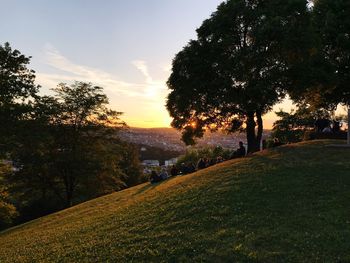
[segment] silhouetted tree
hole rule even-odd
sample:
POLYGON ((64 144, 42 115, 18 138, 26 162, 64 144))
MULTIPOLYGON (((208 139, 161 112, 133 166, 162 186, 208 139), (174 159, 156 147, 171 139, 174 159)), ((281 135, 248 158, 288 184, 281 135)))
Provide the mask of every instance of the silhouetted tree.
MULTIPOLYGON (((294 97, 316 107, 324 107, 334 109, 340 103, 348 106, 349 110, 349 120, 350 118, 350 27, 350 2, 346 0, 316 0, 313 10, 313 22, 314 34, 316 38, 312 63, 312 71, 316 72, 312 75, 312 85, 298 93, 294 97)), ((348 139, 350 145, 350 130, 349 128, 348 139)))
POLYGON ((42 199, 54 195, 66 206, 71 206, 74 200, 79 201, 113 191, 125 188, 136 183, 140 174, 140 170, 136 154, 129 149, 129 145, 119 140, 117 136, 118 130, 126 126, 120 119, 121 113, 107 108, 108 100, 101 87, 95 86, 89 83, 76 82, 72 85, 60 84, 54 90, 55 96, 49 96, 37 97, 32 115, 35 120, 29 133, 24 135, 18 148, 12 153, 12 158, 17 166, 22 168, 8 180, 28 198, 35 196, 42 199))
POLYGON ((31 102, 38 91, 39 87, 34 83, 35 77, 35 72, 27 67, 30 61, 30 57, 23 55, 17 50, 13 50, 8 42, 3 45, 0 45, 0 124, 0 152, 5 153, 11 145, 16 144, 15 139, 17 132, 21 130, 19 121, 28 119, 30 116, 31 106, 31 102))
POLYGON ((291 79, 297 70, 295 66, 300 58, 304 45, 301 40, 308 26, 309 15, 306 0, 272 1, 258 1, 231 0, 221 4, 211 18, 207 19, 197 31, 198 39, 192 41, 180 52, 176 56, 173 62, 172 73, 167 83, 171 92, 168 97, 167 108, 173 120, 172 126, 183 131, 183 140, 188 144, 195 144, 194 137, 202 137, 206 128, 213 130, 224 128, 231 132, 246 130, 248 145, 248 152, 259 151, 263 128, 262 116, 271 109, 274 104, 284 97, 286 88, 294 83, 291 79))

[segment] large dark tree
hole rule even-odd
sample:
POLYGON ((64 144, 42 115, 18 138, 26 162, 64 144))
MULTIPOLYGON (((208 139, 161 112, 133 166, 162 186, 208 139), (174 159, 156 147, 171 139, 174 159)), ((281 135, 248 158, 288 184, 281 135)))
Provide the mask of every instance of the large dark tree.
POLYGON ((193 137, 201 137, 207 129, 215 130, 223 128, 229 131, 246 130, 249 153, 259 150, 263 129, 262 115, 271 110, 271 107, 284 97, 286 88, 293 84, 292 78, 295 71, 293 67, 300 58, 304 45, 302 40, 308 26, 308 12, 306 0, 291 0, 287 1, 277 0, 270 1, 254 0, 231 0, 221 4, 211 18, 207 19, 197 31, 198 39, 192 41, 180 52, 176 56, 173 62, 172 73, 167 83, 171 92, 168 97, 167 107, 173 120, 172 126, 183 131, 183 140, 188 144, 194 144, 193 137))
MULTIPOLYGON (((317 69, 321 69, 326 68, 325 77, 321 75, 317 76, 317 84, 311 88, 311 93, 316 94, 320 94, 320 99, 316 102, 321 102, 321 106, 331 106, 335 107, 338 103, 347 104, 349 109, 349 120, 350 118, 350 15, 350 2, 347 0, 317 0, 313 9, 314 27, 319 40, 317 48, 318 53, 317 55, 323 59, 323 63, 318 63, 313 66, 317 69)), ((348 142, 350 145, 350 130, 349 128, 348 142)))

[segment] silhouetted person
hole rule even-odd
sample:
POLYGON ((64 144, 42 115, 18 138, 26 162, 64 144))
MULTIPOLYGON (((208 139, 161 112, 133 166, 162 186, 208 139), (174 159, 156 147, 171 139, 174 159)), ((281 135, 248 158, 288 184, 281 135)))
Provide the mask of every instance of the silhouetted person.
POLYGON ((162 180, 164 180, 168 179, 169 176, 168 173, 164 167, 163 167, 159 176, 160 176, 162 180))
POLYGON ((339 133, 340 132, 340 128, 341 126, 339 121, 333 121, 333 128, 332 129, 334 133, 339 133))
POLYGON ((197 169, 200 170, 206 168, 206 163, 204 159, 202 158, 201 157, 197 164, 197 169))
POLYGON ((187 166, 187 171, 188 173, 192 173, 196 171, 196 169, 193 163, 189 163, 187 166))
POLYGON ((224 161, 223 157, 219 156, 216 158, 216 164, 220 163, 224 161))
POLYGON ((152 170, 154 171, 151 172, 150 181, 153 185, 153 183, 157 183, 161 181, 162 181, 162 180, 161 176, 158 175, 156 171, 152 170))
POLYGON ((323 132, 324 129, 328 127, 330 127, 331 122, 329 121, 331 120, 325 119, 317 119, 315 123, 316 131, 317 132, 323 132))
POLYGON ((182 175, 184 175, 188 173, 188 167, 184 164, 186 163, 181 163, 180 170, 182 175))
POLYGON ((211 158, 209 161, 208 166, 212 166, 216 164, 217 162, 218 161, 214 158, 211 158))
POLYGON ((322 133, 332 133, 332 131, 331 127, 327 126, 329 127, 325 127, 322 131, 322 133))
POLYGON ((231 157, 231 159, 239 158, 244 157, 245 157, 246 153, 246 150, 242 141, 240 141, 239 144, 239 148, 235 151, 234 152, 231 157))
POLYGON ((210 165, 210 160, 208 158, 204 158, 205 166, 205 167, 209 167, 210 165))
POLYGON ((274 138, 273 141, 273 147, 277 147, 283 145, 279 140, 278 138, 274 138))
POLYGON ((171 176, 177 176, 179 172, 175 165, 173 165, 170 171, 171 176))

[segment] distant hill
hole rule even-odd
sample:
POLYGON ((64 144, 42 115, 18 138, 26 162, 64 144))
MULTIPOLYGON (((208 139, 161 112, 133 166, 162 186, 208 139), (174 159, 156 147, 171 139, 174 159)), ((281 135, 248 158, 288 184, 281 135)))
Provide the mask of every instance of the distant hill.
POLYGON ((299 262, 350 262, 350 247, 349 243, 350 231, 349 211, 350 189, 350 149, 345 149, 325 147, 333 141, 314 141, 280 147, 245 158, 225 162, 190 175, 173 178, 156 185, 145 184, 87 202, 71 208, 36 220, 0 233, 0 262, 155 262, 299 262))

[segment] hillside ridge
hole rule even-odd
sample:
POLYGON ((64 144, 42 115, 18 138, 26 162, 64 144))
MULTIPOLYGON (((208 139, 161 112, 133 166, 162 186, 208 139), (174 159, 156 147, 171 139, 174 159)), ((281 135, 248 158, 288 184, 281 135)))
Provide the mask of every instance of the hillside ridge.
POLYGON ((350 197, 350 150, 324 147, 334 141, 313 141, 279 147, 241 159, 231 160, 192 174, 173 178, 156 185, 144 184, 109 195, 101 197, 0 233, 0 262, 67 262, 78 261, 89 262, 115 260, 122 261, 184 261, 225 262, 229 261, 244 262, 282 262, 350 261, 349 246, 346 241, 350 234, 348 217, 349 213, 348 201, 350 197))

